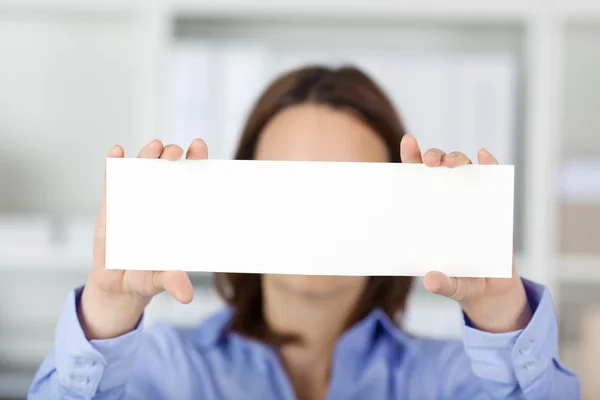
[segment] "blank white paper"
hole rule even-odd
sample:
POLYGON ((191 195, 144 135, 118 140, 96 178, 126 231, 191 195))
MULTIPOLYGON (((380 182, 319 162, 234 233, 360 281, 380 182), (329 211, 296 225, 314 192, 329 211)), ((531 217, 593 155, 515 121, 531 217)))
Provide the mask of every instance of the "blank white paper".
POLYGON ((189 271, 329 275, 391 275, 422 276, 433 270, 459 277, 511 277, 512 268, 514 167, 469 165, 453 169, 444 167, 432 168, 419 164, 318 162, 213 160, 182 160, 118 159, 108 158, 107 163, 107 212, 106 267, 112 269, 149 270, 185 270, 189 271))

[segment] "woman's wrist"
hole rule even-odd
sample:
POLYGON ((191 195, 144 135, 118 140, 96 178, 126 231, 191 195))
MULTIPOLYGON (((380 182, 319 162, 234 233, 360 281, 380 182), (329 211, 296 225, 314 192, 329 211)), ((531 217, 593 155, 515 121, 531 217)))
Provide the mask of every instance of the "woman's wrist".
POLYGON ((92 283, 88 282, 83 289, 77 311, 78 317, 82 328, 88 340, 103 339, 108 339, 117 337, 132 331, 137 325, 150 298, 145 298, 127 293, 112 294, 106 293, 99 289, 92 283))
POLYGON ((518 331, 525 328, 528 324, 532 317, 532 312, 522 280, 518 279, 518 284, 515 285, 514 290, 501 294, 489 296, 485 296, 479 299, 470 301, 465 304, 460 305, 474 328, 491 333, 501 333, 518 331))

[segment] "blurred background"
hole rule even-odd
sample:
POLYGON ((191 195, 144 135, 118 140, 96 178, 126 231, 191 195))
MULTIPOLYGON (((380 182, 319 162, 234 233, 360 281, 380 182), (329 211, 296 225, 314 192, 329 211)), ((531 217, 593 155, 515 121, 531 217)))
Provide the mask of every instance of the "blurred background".
MULTIPOLYGON (((408 128, 425 147, 461 150, 474 158, 477 148, 486 147, 504 164, 515 164, 517 174, 515 231, 517 268, 523 276, 547 284, 553 295, 560 324, 561 356, 566 365, 580 374, 586 399, 600 399, 600 341, 600 54, 600 2, 577 0, 321 0, 192 0, 186 1, 80 0, 0 0, 0 399, 24 398, 36 368, 52 346, 55 323, 69 291, 85 282, 91 264, 93 227, 102 189, 104 157, 113 144, 121 144, 129 157, 153 137, 185 147, 197 136, 208 142, 210 158, 231 158, 248 109, 268 82, 283 71, 309 63, 355 64, 371 74, 389 92, 408 128)), ((404 321, 408 331, 432 337, 457 337, 461 334, 458 306, 423 291, 418 280, 404 321)), ((182 307, 161 294, 150 304, 148 322, 166 319, 178 324, 195 324, 221 305, 211 287, 211 275, 192 274, 197 293, 193 304, 182 307)))

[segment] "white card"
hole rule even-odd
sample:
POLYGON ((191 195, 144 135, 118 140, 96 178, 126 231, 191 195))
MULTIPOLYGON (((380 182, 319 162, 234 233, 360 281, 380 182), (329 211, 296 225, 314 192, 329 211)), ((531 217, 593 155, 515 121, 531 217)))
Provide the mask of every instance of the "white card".
POLYGON ((419 164, 318 162, 203 160, 109 159, 107 163, 107 216, 106 267, 111 269, 158 270, 325 275, 393 275, 422 276, 433 270, 459 277, 511 277, 512 268, 514 167, 469 165, 453 169, 444 167, 432 168, 419 164))

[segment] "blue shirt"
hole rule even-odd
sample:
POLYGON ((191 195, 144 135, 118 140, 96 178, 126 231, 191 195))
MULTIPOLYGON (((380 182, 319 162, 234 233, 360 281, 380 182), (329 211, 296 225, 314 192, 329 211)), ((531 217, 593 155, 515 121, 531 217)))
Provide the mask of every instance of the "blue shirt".
MULTIPOLYGON (((396 327, 381 310, 377 309, 345 333, 336 343, 327 400, 437 400, 455 399, 460 400, 491 399, 568 400, 581 398, 577 377, 559 364, 557 323, 550 293, 542 286, 524 280, 530 303, 534 311, 532 320, 524 330, 509 333, 493 334, 477 330, 464 323, 462 341, 441 341, 411 337, 396 327)), ((87 341, 80 326, 76 311, 81 288, 71 293, 62 312, 56 331, 54 348, 40 366, 29 393, 29 399, 127 399, 271 400, 291 400, 295 397, 279 358, 271 347, 224 329, 231 317, 231 308, 219 313, 194 329, 183 329, 161 324, 143 330, 143 320, 134 331, 113 339, 87 341)))

